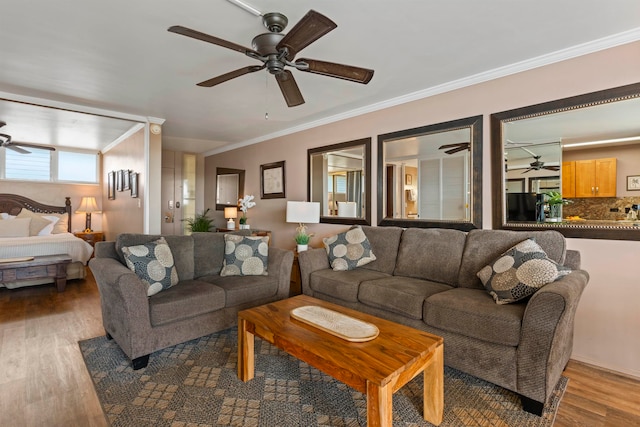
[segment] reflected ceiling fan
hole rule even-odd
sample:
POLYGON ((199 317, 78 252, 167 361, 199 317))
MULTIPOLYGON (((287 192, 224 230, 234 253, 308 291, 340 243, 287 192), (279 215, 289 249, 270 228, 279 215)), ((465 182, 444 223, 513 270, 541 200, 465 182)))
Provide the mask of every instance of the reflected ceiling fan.
POLYGON ((458 143, 455 143, 442 145, 437 149, 449 149, 444 152, 447 154, 453 154, 462 151, 466 150, 470 150, 470 143, 468 142, 462 142, 458 143))
MULTIPOLYGON (((51 151, 55 151, 55 148, 53 147, 34 144, 12 141, 12 137, 8 134, 0 133, 0 147, 7 148, 22 154, 30 154, 31 152, 21 147, 24 147, 47 150, 51 151)), ((0 128, 4 127, 7 124, 3 121, 0 121, 0 128)))
POLYGON ((287 104, 290 107, 298 106, 305 102, 292 73, 284 67, 291 67, 300 71, 318 74, 364 84, 368 83, 373 76, 374 70, 347 65, 305 58, 293 59, 303 49, 337 27, 335 23, 325 16, 311 9, 286 35, 281 33, 286 27, 288 23, 287 17, 280 13, 267 13, 262 16, 263 24, 270 32, 258 35, 252 39, 252 49, 198 31, 181 26, 171 26, 168 31, 237 51, 251 58, 261 61, 263 65, 254 65, 241 68, 196 84, 202 87, 211 87, 243 75, 259 71, 266 68, 276 79, 287 104))
MULTIPOLYGON (((529 168, 523 168, 527 170, 521 173, 524 174, 534 170, 537 171, 542 169, 554 171, 560 171, 560 166, 555 165, 545 166, 545 163, 540 160, 542 156, 541 155, 537 155, 531 151, 523 147, 518 147, 519 148, 530 154, 534 159, 530 164, 529 168)), ((512 170, 524 169, 522 168, 516 168, 512 170)))

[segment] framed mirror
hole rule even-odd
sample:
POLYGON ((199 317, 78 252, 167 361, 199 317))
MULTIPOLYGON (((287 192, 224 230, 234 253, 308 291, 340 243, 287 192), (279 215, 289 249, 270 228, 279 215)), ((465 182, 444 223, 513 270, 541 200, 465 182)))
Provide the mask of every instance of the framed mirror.
POLYGON ((226 207, 238 206, 238 199, 242 197, 244 192, 245 170, 226 168, 216 168, 216 210, 222 210, 226 207))
POLYGON ((371 141, 370 137, 357 140, 315 148, 308 150, 308 200, 314 202, 320 202, 321 212, 320 223, 371 225, 371 182, 370 175, 371 141))
POLYGON ((629 178, 640 174, 640 83, 629 85, 498 113, 491 115, 492 161, 493 229, 556 229, 567 237, 612 239, 617 240, 640 240, 640 191, 628 187, 629 178), (513 191, 517 179, 523 179, 520 191, 513 191))
POLYGON ((482 227, 482 115, 390 133, 378 136, 378 219, 381 226, 454 228, 466 231, 482 227))

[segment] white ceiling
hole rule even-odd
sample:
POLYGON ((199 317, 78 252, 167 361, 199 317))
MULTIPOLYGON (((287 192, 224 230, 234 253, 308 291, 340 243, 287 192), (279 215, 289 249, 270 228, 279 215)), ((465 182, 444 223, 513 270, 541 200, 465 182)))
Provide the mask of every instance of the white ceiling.
MULTIPOLYGON (((311 8, 331 18, 338 27, 302 51, 299 56, 375 69, 373 80, 367 85, 292 70, 307 103, 288 109, 273 77, 265 69, 210 88, 196 87, 197 82, 258 62, 235 51, 167 32, 171 25, 186 26, 249 47, 254 36, 265 31, 261 19, 224 0, 184 0, 180 1, 116 0, 97 2, 82 0, 2 0, 3 21, 0 27, 0 98, 25 100, 44 99, 46 104, 78 105, 82 111, 97 111, 118 117, 151 117, 164 119, 163 145, 171 149, 206 153, 249 143, 446 90, 580 54, 640 39, 640 2, 636 0, 486 0, 458 0, 443 2, 412 0, 337 0, 313 1, 253 0, 248 2, 263 12, 282 12, 290 19, 285 34, 311 8)), ((65 114, 0 100, 0 119, 8 123, 0 132, 10 133, 15 141, 102 149, 133 123, 65 114)))

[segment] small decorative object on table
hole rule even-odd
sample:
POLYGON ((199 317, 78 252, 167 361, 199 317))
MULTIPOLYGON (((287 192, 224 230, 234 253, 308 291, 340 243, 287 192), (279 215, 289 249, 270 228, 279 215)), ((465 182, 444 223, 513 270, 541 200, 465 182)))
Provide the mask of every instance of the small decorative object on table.
POLYGON ((250 229, 250 225, 247 222, 247 218, 246 214, 247 210, 255 206, 257 203, 253 202, 255 196, 251 195, 245 195, 244 197, 238 200, 239 208, 243 213, 239 220, 239 229, 250 229))
POLYGON ((544 193, 547 197, 546 203, 549 205, 549 218, 546 220, 549 222, 562 222, 562 206, 570 203, 572 201, 562 198, 561 192, 553 191, 548 192, 544 193))
POLYGON ((297 244, 297 252, 307 251, 310 238, 314 235, 313 233, 309 234, 305 223, 319 223, 320 211, 320 202, 303 202, 287 201, 286 222, 293 222, 298 224, 294 238, 297 244))

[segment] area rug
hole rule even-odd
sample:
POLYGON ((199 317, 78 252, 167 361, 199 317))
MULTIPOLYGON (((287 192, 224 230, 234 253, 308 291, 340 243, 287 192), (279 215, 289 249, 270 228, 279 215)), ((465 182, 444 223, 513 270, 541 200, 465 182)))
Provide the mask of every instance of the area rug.
MULTIPOLYGON (((255 378, 245 383, 237 379, 237 329, 233 328, 153 353, 146 368, 134 372, 130 362, 114 341, 109 341, 104 336, 82 341, 79 345, 106 416, 112 426, 128 427, 247 426, 366 426, 366 395, 362 394, 257 338, 255 342, 255 378)), ((445 408, 442 426, 522 426, 539 427, 552 425, 568 379, 562 376, 541 418, 523 411, 517 394, 445 366, 445 408)), ((393 426, 431 426, 422 417, 422 375, 418 376, 393 395, 393 426)))

